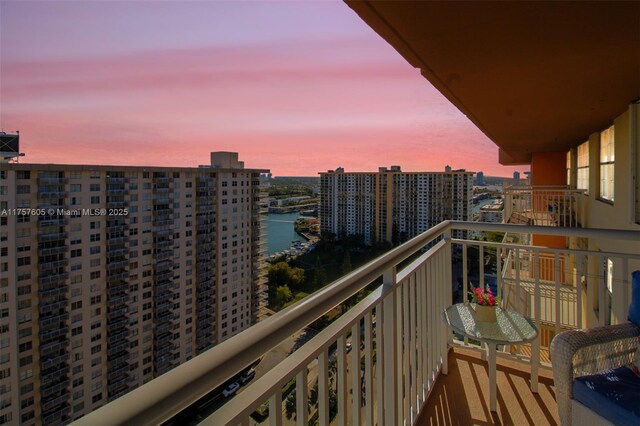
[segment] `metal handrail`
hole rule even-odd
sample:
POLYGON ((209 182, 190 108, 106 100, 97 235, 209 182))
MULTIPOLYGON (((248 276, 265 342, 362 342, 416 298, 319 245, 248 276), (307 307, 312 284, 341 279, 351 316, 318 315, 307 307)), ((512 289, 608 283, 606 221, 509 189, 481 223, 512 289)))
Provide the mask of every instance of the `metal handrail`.
POLYGON ((124 396, 79 419, 75 424, 93 426, 108 418, 109 424, 159 424, 169 419, 223 383, 254 361, 257 354, 263 354, 303 327, 309 324, 365 287, 388 270, 409 257, 431 241, 443 235, 450 227, 450 222, 445 221, 330 284, 269 318, 236 335, 124 396))
POLYGON ((236 335, 159 377, 76 421, 76 425, 93 425, 103 423, 107 419, 110 424, 159 424, 171 418, 229 379, 254 361, 256 357, 267 352, 288 337, 315 320, 424 247, 430 242, 440 237, 449 238, 451 230, 461 230, 507 232, 630 240, 640 241, 640 231, 550 227, 527 225, 499 224, 453 221, 444 221, 396 248, 388 252, 265 320, 236 335))

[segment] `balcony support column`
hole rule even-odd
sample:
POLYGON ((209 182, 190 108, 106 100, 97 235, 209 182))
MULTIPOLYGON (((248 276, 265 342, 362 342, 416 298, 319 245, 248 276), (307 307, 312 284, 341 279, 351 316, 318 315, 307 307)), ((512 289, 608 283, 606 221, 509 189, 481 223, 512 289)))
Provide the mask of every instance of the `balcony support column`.
POLYGON ((396 285, 397 281, 396 268, 393 267, 383 273, 383 284, 382 293, 384 298, 382 304, 382 334, 383 374, 382 378, 383 388, 383 392, 384 420, 378 424, 396 424, 398 412, 398 381, 400 378, 396 376, 398 365, 396 345, 397 320, 396 309, 396 285))

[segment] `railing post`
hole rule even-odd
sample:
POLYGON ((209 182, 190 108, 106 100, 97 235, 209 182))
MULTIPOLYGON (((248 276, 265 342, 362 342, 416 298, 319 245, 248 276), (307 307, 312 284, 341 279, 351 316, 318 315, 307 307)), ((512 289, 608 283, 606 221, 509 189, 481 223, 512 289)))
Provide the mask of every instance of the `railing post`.
POLYGON ((555 282, 555 334, 559 334, 562 317, 561 296, 560 290, 561 274, 561 267, 560 262, 561 260, 560 253, 556 252, 554 260, 555 262, 554 268, 555 282))
MULTIPOLYGON (((463 253, 462 260, 463 264, 462 268, 463 274, 463 279, 462 302, 468 302, 468 266, 467 261, 468 263, 467 246, 466 242, 462 246, 463 253)), ((468 337, 464 336, 464 344, 467 345, 468 343, 468 337)))
POLYGON ((346 340, 344 335, 341 335, 337 340, 337 351, 336 355, 337 359, 337 385, 336 394, 338 402, 337 422, 339 426, 347 426, 347 382, 346 359, 346 340))
POLYGON ((307 378, 308 370, 306 366, 296 375, 296 421, 298 426, 308 426, 308 387, 307 378))
POLYGON ((396 333, 397 329, 396 318, 396 293, 395 288, 397 280, 396 272, 396 268, 392 267, 383 274, 383 292, 384 298, 382 304, 382 333, 383 373, 382 380, 384 384, 383 390, 384 420, 378 423, 381 424, 391 425, 397 423, 398 403, 398 380, 401 380, 396 374, 398 365, 396 345, 396 333))
POLYGON ((278 426, 282 424, 282 393, 279 388, 269 399, 269 422, 270 426, 278 426))
POLYGON ((351 342, 352 346, 351 361, 351 373, 352 405, 352 423, 355 425, 360 425, 361 421, 362 392, 361 381, 361 354, 360 347, 361 343, 360 326, 361 321, 359 320, 352 326, 352 335, 351 342))
POLYGON ((540 257, 539 252, 536 248, 534 251, 534 273, 535 287, 534 302, 535 314, 534 318, 538 331, 538 335, 532 343, 531 348, 531 356, 530 360, 531 364, 531 374, 530 385, 532 392, 537 393, 538 391, 538 372, 539 368, 540 352, 541 328, 541 313, 540 270, 540 257))
POLYGON ((329 425, 330 412, 329 397, 329 381, 328 358, 328 350, 324 349, 318 356, 318 401, 319 425, 324 426, 329 425))
MULTIPOLYGON (((443 238, 446 243, 443 249, 444 251, 443 277, 444 287, 440 293, 444 296, 438 307, 438 315, 448 306, 453 302, 452 297, 452 245, 451 240, 452 236, 451 229, 449 228, 443 232, 443 238)), ((442 330, 444 353, 442 353, 442 374, 447 375, 448 373, 448 350, 449 346, 452 342, 452 333, 442 321, 440 321, 441 330, 442 330)))

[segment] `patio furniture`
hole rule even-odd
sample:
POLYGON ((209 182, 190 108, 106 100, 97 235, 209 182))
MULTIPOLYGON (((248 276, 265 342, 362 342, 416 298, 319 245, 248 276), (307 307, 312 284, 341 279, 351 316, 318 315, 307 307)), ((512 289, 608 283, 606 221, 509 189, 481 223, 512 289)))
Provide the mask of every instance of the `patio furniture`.
POLYGON ((632 301, 629 314, 630 322, 588 329, 567 331, 556 335, 551 344, 551 355, 557 404, 562 425, 578 425, 607 424, 636 425, 640 424, 640 378, 628 367, 633 363, 639 343, 640 329, 638 322, 640 318, 640 270, 633 273, 632 301))
MULTIPOLYGON (((538 330, 531 320, 514 311, 496 307, 496 322, 486 322, 478 321, 472 304, 466 303, 458 303, 447 308, 442 314, 442 319, 447 326, 466 337, 488 344, 489 392, 489 403, 491 411, 496 411, 497 407, 496 370, 496 353, 497 345, 516 345, 534 341, 538 336, 538 330)), ((537 381, 531 383, 532 390, 537 389, 537 381)), ((531 367, 537 369, 537 364, 531 367)))

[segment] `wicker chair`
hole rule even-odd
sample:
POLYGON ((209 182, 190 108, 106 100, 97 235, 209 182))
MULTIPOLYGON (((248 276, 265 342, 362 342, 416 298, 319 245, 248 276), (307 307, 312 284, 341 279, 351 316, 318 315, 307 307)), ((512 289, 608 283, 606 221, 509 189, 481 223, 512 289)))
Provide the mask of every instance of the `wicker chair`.
POLYGON ((632 363, 638 343, 637 339, 640 335, 640 327, 630 322, 626 323, 581 330, 572 330, 558 334, 553 340, 550 347, 557 404, 562 425, 581 424, 605 424, 609 422, 573 399, 573 382, 576 377, 592 374, 612 369, 632 363))

